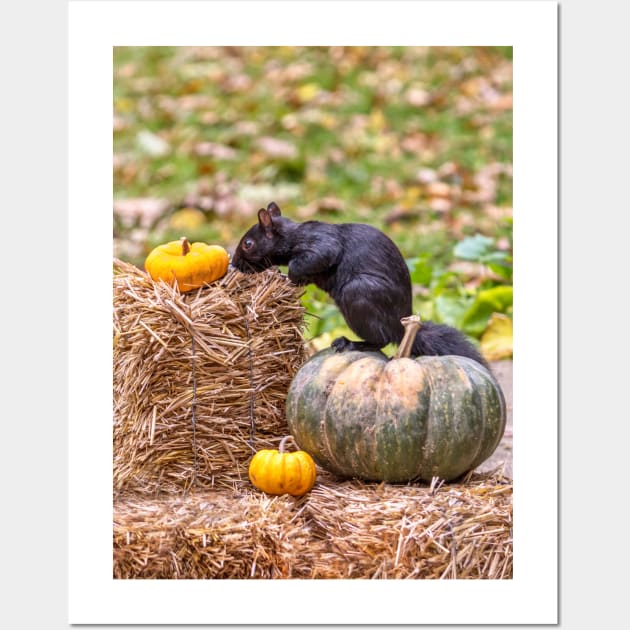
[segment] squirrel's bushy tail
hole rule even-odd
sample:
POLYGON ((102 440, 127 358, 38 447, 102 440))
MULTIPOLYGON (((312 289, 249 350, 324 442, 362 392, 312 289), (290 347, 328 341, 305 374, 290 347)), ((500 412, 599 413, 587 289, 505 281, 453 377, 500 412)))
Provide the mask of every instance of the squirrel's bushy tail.
POLYGON ((491 370, 488 364, 476 348, 459 330, 444 324, 439 324, 429 321, 423 321, 420 329, 416 336, 411 354, 413 357, 427 355, 457 355, 470 358, 482 364, 486 369, 491 370))

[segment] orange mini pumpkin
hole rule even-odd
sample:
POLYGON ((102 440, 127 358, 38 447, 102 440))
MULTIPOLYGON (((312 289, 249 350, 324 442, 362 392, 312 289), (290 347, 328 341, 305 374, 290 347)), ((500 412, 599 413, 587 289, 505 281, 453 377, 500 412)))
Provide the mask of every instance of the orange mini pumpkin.
POLYGON ((145 269, 154 281, 162 280, 184 292, 191 291, 220 278, 227 272, 229 261, 229 256, 226 250, 218 245, 210 245, 200 242, 190 244, 186 237, 182 237, 179 241, 172 241, 158 246, 150 252, 145 261, 145 269))
POLYGON ((286 436, 281 441, 278 449, 264 449, 257 452, 253 457, 249 466, 249 478, 253 485, 266 493, 275 495, 288 494, 295 496, 302 496, 313 487, 316 477, 316 465, 310 455, 304 451, 284 452, 284 445, 291 436, 286 436))

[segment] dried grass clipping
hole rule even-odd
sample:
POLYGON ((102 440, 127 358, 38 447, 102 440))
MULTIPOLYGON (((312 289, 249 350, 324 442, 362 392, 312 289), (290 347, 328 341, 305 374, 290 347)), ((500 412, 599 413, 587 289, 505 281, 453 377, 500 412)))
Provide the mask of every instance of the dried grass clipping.
POLYGON ((276 269, 249 276, 232 269, 220 280, 194 292, 183 295, 163 282, 155 283, 145 272, 114 258, 113 308, 114 489, 144 494, 179 493, 194 488, 209 488, 247 477, 247 464, 254 450, 275 447, 287 430, 284 411, 286 394, 292 378, 305 359, 303 339, 303 308, 299 301, 300 290, 276 269))
POLYGON ((462 483, 402 486, 339 480, 319 470, 318 482, 306 496, 299 499, 288 496, 271 497, 241 482, 231 490, 193 492, 187 497, 166 497, 156 501, 130 496, 114 504, 114 578, 206 579, 211 578, 404 578, 427 579, 512 579, 512 484, 495 473, 474 474, 462 483))

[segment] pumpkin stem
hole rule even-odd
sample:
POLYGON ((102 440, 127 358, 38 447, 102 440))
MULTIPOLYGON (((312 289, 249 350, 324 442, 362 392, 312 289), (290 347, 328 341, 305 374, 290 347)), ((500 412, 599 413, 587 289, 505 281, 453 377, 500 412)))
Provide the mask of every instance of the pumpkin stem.
POLYGON ((396 359, 403 358, 409 358, 411 354, 412 349, 417 333, 421 326, 421 319, 417 314, 400 319, 405 329, 404 335, 399 345, 398 350, 394 358, 396 359))
POLYGON ((181 237, 182 249, 182 254, 183 256, 187 255, 190 250, 190 244, 187 238, 185 237, 181 237))
POLYGON ((295 441, 292 435, 288 435, 284 437, 283 437, 279 445, 279 453, 285 453, 284 448, 286 441, 290 439, 291 440, 295 443, 295 441))

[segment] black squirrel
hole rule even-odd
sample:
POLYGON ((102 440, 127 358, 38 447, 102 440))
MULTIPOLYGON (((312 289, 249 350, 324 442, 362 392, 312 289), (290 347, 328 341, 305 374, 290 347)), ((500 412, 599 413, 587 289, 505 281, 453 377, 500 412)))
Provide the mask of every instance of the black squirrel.
MULTIPOLYGON (((240 240, 231 261, 235 268, 246 273, 258 272, 275 265, 288 265, 288 278, 296 285, 314 284, 329 294, 337 305, 350 329, 365 341, 351 341, 344 337, 336 338, 331 345, 338 352, 349 350, 379 350, 391 342, 397 344, 402 340, 404 329, 400 319, 412 314, 412 288, 410 274, 402 254, 390 238, 373 226, 359 223, 332 224, 318 221, 295 222, 281 215, 281 209, 272 201, 266 209, 262 208, 258 211, 258 224, 251 227, 240 240)), ((411 356, 452 354, 471 358, 489 369, 488 365, 476 348, 460 331, 450 326, 424 320, 414 342, 411 356)))

